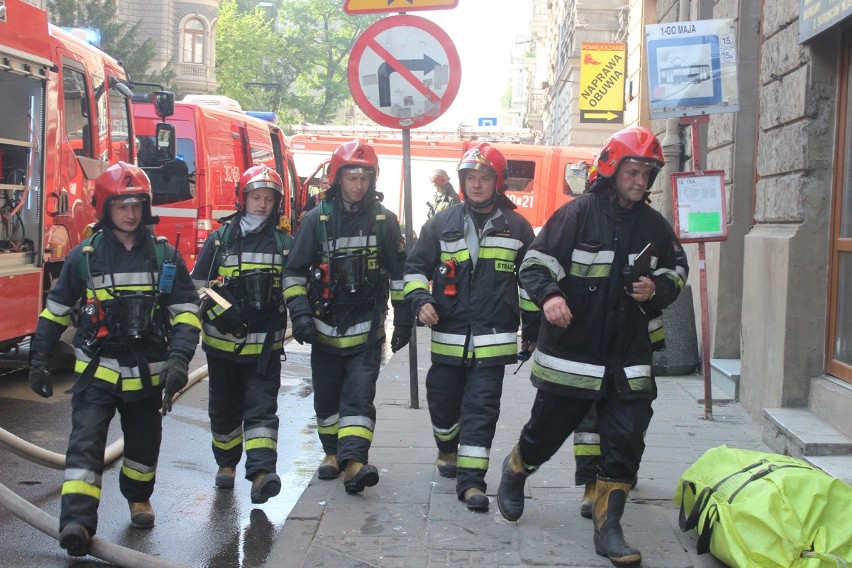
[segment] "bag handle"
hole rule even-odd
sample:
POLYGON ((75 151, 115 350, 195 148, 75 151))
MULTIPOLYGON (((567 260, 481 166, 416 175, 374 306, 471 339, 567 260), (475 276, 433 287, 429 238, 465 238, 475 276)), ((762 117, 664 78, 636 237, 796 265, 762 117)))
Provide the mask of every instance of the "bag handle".
POLYGON ((699 533, 696 548, 697 554, 701 555, 710 552, 710 543, 714 524, 719 517, 717 505, 714 503, 708 507, 707 514, 704 521, 702 529, 698 531, 699 533))
POLYGON ((830 553, 825 553, 809 550, 807 550, 802 552, 800 556, 803 558, 816 558, 830 562, 832 560, 837 568, 848 568, 847 562, 842 558, 830 553))

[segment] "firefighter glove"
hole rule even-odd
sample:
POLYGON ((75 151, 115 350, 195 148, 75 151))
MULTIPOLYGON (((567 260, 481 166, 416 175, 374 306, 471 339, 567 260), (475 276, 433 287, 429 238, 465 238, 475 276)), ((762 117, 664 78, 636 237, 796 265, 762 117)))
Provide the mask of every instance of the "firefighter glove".
POLYGON ((42 397, 47 398, 51 397, 53 393, 53 377, 49 366, 49 362, 46 355, 39 353, 34 353, 30 362, 29 381, 31 388, 34 392, 42 397))
POLYGON ((224 286, 217 286, 214 290, 232 305, 228 308, 224 309, 212 299, 206 299, 203 305, 203 316, 206 321, 214 326, 219 332, 227 334, 236 332, 243 324, 240 311, 232 294, 230 294, 224 286))
POLYGON ((301 344, 308 343, 313 343, 315 334, 313 319, 312 315, 305 314, 295 316, 292 322, 292 333, 297 342, 301 344))
POLYGON ((412 326, 395 326, 393 332, 391 342, 391 350, 395 353, 403 348, 410 342, 412 334, 412 326))
POLYGON ((171 352, 160 374, 161 382, 164 386, 161 414, 165 415, 172 410, 172 402, 175 394, 185 387, 188 382, 188 368, 189 358, 185 354, 178 352, 171 352))

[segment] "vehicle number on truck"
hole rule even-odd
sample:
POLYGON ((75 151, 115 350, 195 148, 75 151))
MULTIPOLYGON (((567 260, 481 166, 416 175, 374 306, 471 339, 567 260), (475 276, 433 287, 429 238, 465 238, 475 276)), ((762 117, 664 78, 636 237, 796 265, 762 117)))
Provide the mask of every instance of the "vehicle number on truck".
POLYGON ((518 207, 523 208, 533 208, 534 196, 532 195, 520 195, 508 194, 509 199, 518 207))

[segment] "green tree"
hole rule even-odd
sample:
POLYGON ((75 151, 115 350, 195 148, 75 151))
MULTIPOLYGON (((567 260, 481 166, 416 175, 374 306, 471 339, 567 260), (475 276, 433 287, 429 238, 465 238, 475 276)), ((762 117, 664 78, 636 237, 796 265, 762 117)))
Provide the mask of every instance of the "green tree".
POLYGON ((174 72, 170 65, 160 71, 150 74, 148 70, 155 54, 155 43, 151 38, 140 44, 135 38, 138 32, 139 22, 132 24, 119 20, 117 16, 118 12, 117 0, 47 0, 47 9, 51 23, 64 27, 77 27, 98 29, 101 34, 101 49, 116 59, 122 62, 132 80, 156 82, 169 86, 173 82, 174 72))
POLYGON ((343 11, 343 3, 339 0, 282 0, 280 12, 281 28, 287 44, 297 55, 295 80, 287 91, 285 100, 289 109, 288 115, 293 119, 317 123, 329 123, 334 120, 343 105, 352 102, 347 79, 348 56, 356 39, 370 25, 381 18, 377 15, 350 16, 343 11))
POLYGON ((216 42, 216 70, 219 92, 236 100, 246 109, 279 111, 284 91, 290 87, 296 75, 295 63, 299 56, 290 51, 284 37, 275 30, 275 11, 256 6, 249 10, 241 9, 238 0, 223 0, 219 7, 216 42), (254 83, 255 87, 246 87, 247 83, 254 83))

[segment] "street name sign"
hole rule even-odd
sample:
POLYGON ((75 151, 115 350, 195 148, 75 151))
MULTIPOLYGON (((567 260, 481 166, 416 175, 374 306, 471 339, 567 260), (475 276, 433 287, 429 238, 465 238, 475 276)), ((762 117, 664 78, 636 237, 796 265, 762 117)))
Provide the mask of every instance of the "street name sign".
POLYGON ((738 89, 736 29, 733 19, 719 19, 645 25, 647 63, 650 98, 650 114, 652 119, 730 112, 739 111, 738 89))
POLYGON ((420 10, 431 10, 455 8, 458 4, 458 0, 346 0, 344 7, 344 11, 349 14, 377 13, 394 12, 406 12, 420 10))
POLYGON ((623 123, 624 109, 624 94, 626 59, 626 47, 624 43, 596 43, 584 42, 581 46, 580 79, 580 123, 623 123))
POLYGON ((434 23, 424 18, 407 15, 398 15, 385 18, 368 27, 357 39, 350 54, 347 72, 350 90, 355 101, 364 113, 378 124, 386 127, 408 129, 423 126, 435 120, 448 109, 458 92, 461 79, 461 64, 455 47, 448 35, 434 23))

